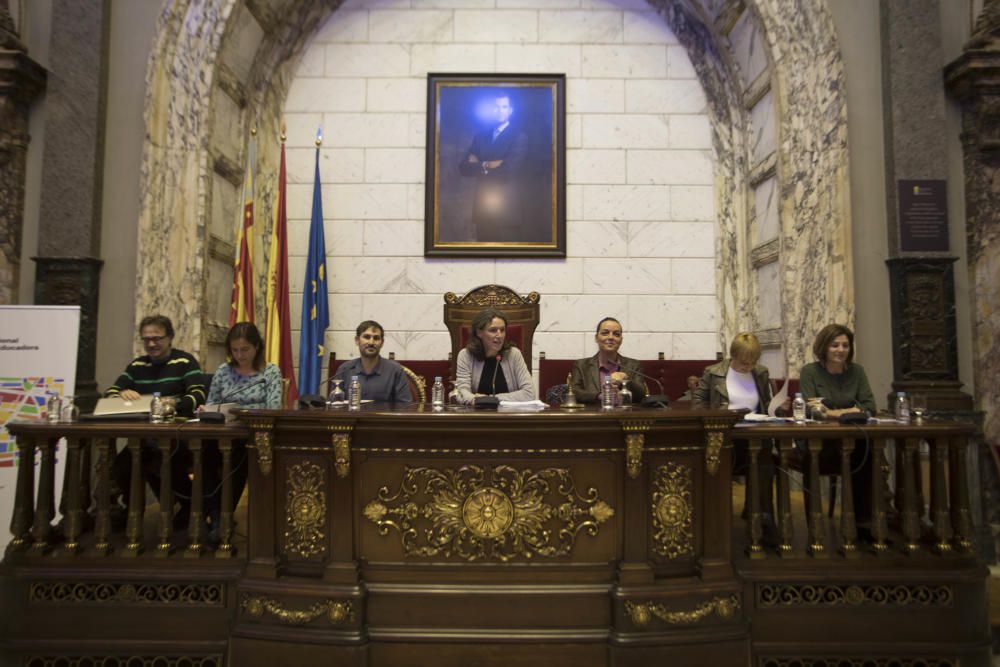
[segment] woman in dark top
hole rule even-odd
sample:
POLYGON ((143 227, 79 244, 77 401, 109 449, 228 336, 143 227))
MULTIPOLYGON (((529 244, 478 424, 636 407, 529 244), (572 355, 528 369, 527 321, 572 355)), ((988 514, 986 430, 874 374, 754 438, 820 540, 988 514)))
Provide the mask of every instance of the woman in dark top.
MULTIPOLYGON (((854 334, 848 327, 838 324, 829 324, 817 334, 813 346, 813 353, 816 361, 803 367, 800 372, 800 390, 805 399, 821 399, 827 409, 826 418, 836 418, 843 414, 863 411, 873 415, 876 410, 875 400, 863 367, 854 362, 854 334)), ((866 440, 858 439, 851 456, 852 480, 852 495, 856 520, 859 524, 871 522, 871 489, 872 461, 870 447, 866 440)), ((824 443, 824 450, 821 455, 823 461, 829 456, 836 461, 840 457, 829 443, 824 443)), ((808 471, 810 453, 803 451, 803 466, 808 471)), ((868 527, 859 526, 859 534, 864 535, 868 527)))

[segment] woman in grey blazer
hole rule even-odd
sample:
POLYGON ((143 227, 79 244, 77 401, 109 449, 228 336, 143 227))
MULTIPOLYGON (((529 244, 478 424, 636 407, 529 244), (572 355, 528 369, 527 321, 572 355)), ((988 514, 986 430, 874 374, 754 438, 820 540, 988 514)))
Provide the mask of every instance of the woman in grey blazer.
POLYGON ((521 352, 506 338, 507 318, 500 310, 486 309, 476 315, 471 324, 471 335, 468 344, 459 352, 456 362, 456 381, 453 395, 460 404, 473 404, 478 396, 494 396, 498 399, 512 401, 529 401, 535 398, 534 384, 521 352))

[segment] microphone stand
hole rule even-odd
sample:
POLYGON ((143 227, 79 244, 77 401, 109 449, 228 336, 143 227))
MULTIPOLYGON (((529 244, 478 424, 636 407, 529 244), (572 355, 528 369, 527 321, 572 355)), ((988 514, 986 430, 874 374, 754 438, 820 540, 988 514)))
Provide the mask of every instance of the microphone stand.
POLYGON ((660 394, 649 394, 644 397, 640 404, 643 407, 660 407, 664 408, 668 407, 669 399, 663 390, 663 386, 659 379, 635 369, 634 374, 651 381, 655 383, 659 389, 660 394))

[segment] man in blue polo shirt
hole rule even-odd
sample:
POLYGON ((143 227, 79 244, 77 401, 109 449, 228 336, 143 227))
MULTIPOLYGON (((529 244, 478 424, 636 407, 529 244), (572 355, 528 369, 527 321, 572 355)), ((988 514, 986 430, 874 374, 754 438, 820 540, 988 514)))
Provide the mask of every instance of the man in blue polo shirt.
POLYGON ((401 366, 394 361, 382 358, 380 352, 384 342, 384 328, 377 322, 368 319, 357 326, 355 342, 358 345, 360 356, 342 364, 334 376, 342 380, 346 392, 352 376, 358 375, 361 386, 362 400, 398 403, 411 403, 413 399, 405 372, 401 366))

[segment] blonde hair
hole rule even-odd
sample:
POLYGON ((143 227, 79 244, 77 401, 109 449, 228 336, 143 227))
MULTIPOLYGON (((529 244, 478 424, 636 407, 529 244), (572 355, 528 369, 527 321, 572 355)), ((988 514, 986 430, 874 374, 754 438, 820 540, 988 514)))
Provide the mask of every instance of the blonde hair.
POLYGON ((755 364, 760 359, 761 353, 761 346, 758 339, 754 334, 747 332, 740 332, 734 338, 730 346, 730 358, 745 361, 749 361, 755 364))

